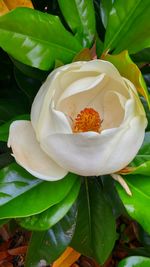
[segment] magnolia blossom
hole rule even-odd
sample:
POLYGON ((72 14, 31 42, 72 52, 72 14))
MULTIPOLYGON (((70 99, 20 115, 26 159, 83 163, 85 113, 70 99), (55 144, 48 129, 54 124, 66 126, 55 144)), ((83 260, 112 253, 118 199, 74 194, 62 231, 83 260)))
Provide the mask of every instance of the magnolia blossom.
POLYGON ((129 164, 137 153, 143 141, 145 129, 147 122, 144 110, 135 87, 133 83, 120 75, 119 71, 109 62, 101 60, 93 60, 88 62, 76 62, 61 67, 53 71, 42 86, 36 96, 32 106, 31 115, 31 121, 20 120, 11 123, 8 144, 12 149, 13 155, 18 163, 33 175, 41 179, 50 181, 62 179, 69 171, 84 176, 96 176, 115 173, 129 164))

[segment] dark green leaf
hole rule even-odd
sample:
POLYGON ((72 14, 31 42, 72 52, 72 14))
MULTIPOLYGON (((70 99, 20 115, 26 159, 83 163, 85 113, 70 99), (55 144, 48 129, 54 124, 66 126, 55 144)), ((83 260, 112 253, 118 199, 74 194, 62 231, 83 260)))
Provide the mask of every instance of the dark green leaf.
POLYGON ((15 78, 19 88, 20 88, 27 97, 29 101, 30 104, 32 104, 34 98, 41 86, 41 82, 39 80, 31 78, 32 77, 27 76, 21 72, 18 68, 14 67, 14 70, 15 78))
POLYGON ((29 77, 40 81, 41 82, 45 81, 49 73, 49 71, 44 71, 28 65, 26 65, 18 61, 11 57, 10 57, 13 63, 18 70, 21 71, 22 75, 23 73, 24 75, 29 77))
POLYGON ((104 46, 104 50, 114 50, 114 53, 118 53, 128 48, 129 53, 135 53, 145 48, 150 46, 150 34, 149 36, 150 28, 150 24, 148 23, 150 16, 149 0, 127 0, 123 2, 120 0, 116 0, 113 5, 111 10, 109 13, 108 23, 106 31, 104 46))
POLYGON ((109 13, 112 7, 112 5, 114 1, 115 0, 102 0, 100 3, 100 9, 102 21, 105 28, 107 27, 108 20, 109 16, 109 13))
POLYGON ((46 230, 50 228, 63 218, 65 215, 69 210, 75 201, 78 195, 81 183, 79 177, 69 193, 62 201, 43 212, 37 215, 32 216, 20 219, 18 221, 21 226, 30 230, 37 231, 39 230, 42 231, 46 230))
POLYGON ((4 153, 0 153, 0 169, 3 168, 8 165, 14 161, 14 159, 11 155, 10 152, 6 152, 4 153))
POLYGON ((95 179, 89 178, 89 180, 85 180, 85 182, 82 187, 79 197, 79 205, 77 221, 77 225, 71 246, 72 246, 78 251, 83 254, 94 258, 102 265, 108 257, 114 245, 116 239, 115 224, 115 220, 108 202, 105 198, 105 195, 101 187, 95 179))
POLYGON ((23 103, 19 97, 18 98, 4 99, 1 98, 0 101, 0 123, 3 123, 9 120, 18 115, 23 114, 27 111, 26 107, 23 104, 23 103))
POLYGON ((54 182, 49 182, 38 179, 34 177, 28 173, 21 167, 14 163, 5 168, 0 171, 0 177, 1 181, 0 186, 0 219, 6 218, 10 218, 23 217, 32 215, 37 214, 60 202, 68 194, 75 182, 78 176, 69 173, 66 177, 61 180, 54 182))
POLYGON ((133 196, 129 196, 121 186, 117 183, 116 182, 116 187, 118 191, 120 197, 129 215, 135 220, 140 223, 146 232, 150 233, 150 215, 149 211, 150 201, 150 176, 138 175, 131 175, 127 176, 123 176, 130 189, 133 196))
POLYGON ((118 267, 149 267, 150 265, 150 258, 148 258, 140 256, 131 256, 133 257, 129 257, 123 260, 119 263, 118 267))
POLYGON ((5 219, 1 220, 0 221, 0 226, 1 228, 4 224, 8 223, 9 220, 5 219))
POLYGON ((150 62, 150 48, 146 48, 141 51, 135 54, 132 54, 131 57, 134 62, 139 63, 145 63, 143 62, 148 63, 150 62))
POLYGON ((138 225, 138 238, 141 244, 145 247, 147 251, 149 251, 150 254, 150 236, 147 232, 146 233, 140 225, 138 225))
POLYGON ((150 110, 147 102, 144 97, 141 97, 141 101, 144 107, 146 113, 147 121, 148 119, 148 124, 146 130, 146 131, 150 131, 150 110))
POLYGON ((65 18, 65 19, 72 30, 74 34, 76 34, 77 39, 80 41, 83 47, 89 47, 92 45, 96 31, 95 26, 95 16, 93 4, 92 0, 86 0, 82 1, 78 0, 74 0, 70 1, 66 0, 58 0, 59 5, 62 12, 65 18))
POLYGON ((77 52, 79 52, 82 48, 76 38, 74 37, 67 31, 65 29, 57 16, 50 15, 39 11, 26 8, 18 8, 0 17, 0 46, 8 53, 16 59, 23 63, 43 70, 47 70, 53 67, 55 60, 58 59, 65 63, 70 62, 77 52))
POLYGON ((125 213, 125 210, 123 205, 119 197, 116 189, 114 185, 114 181, 110 175, 104 175, 106 176, 102 176, 103 189, 105 193, 105 195, 108 200, 110 205, 111 205, 115 218, 118 218, 120 215, 125 213))
POLYGON ((38 263, 43 259, 45 263, 50 264, 60 256, 69 244, 72 238, 74 232, 76 217, 76 208, 77 207, 73 206, 65 217, 58 223, 52 228, 47 231, 37 232, 33 232, 29 246, 28 253, 27 252, 25 267, 33 267, 38 266, 38 263))
POLYGON ((150 173, 150 132, 146 132, 144 141, 141 148, 140 149, 138 153, 134 159, 131 163, 130 165, 133 167, 135 167, 135 170, 132 171, 132 174, 137 174, 148 175, 149 177, 150 173))
POLYGON ((11 123, 16 120, 29 120, 29 117, 31 117, 27 114, 23 115, 22 115, 15 117, 10 121, 1 125, 0 126, 0 141, 2 141, 7 142, 9 133, 9 128, 11 123))

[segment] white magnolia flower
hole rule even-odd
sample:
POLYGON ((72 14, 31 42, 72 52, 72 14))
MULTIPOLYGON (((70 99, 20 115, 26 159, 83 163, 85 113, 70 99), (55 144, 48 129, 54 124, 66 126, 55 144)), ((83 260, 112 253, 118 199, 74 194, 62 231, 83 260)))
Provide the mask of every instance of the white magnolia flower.
POLYGON ((111 63, 101 60, 94 60, 87 62, 76 62, 61 67, 53 71, 42 86, 36 96, 32 106, 31 115, 31 121, 16 121, 11 124, 8 145, 12 148, 13 154, 17 162, 33 175, 41 179, 53 181, 63 178, 69 171, 84 176, 95 176, 115 173, 129 164, 137 153, 143 141, 144 137, 145 128, 147 124, 146 116, 135 87, 130 81, 122 77, 117 70, 111 63))

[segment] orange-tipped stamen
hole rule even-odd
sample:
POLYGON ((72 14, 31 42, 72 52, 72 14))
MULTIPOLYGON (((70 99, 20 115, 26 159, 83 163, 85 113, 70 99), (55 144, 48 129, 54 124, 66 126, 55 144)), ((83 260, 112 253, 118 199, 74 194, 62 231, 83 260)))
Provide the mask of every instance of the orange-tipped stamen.
POLYGON ((101 127, 101 121, 99 113, 92 108, 86 108, 80 112, 77 116, 74 121, 73 126, 72 128, 74 133, 76 133, 92 131, 100 133, 101 127))

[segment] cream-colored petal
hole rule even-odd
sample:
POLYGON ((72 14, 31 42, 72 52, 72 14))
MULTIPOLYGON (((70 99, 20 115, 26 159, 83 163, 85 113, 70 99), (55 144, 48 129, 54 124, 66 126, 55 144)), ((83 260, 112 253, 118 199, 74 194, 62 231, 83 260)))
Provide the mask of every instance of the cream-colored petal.
MULTIPOLYGON (((58 96, 61 92, 62 94, 62 89, 60 85, 60 77, 66 72, 68 72, 68 69, 71 70, 79 69, 82 64, 81 62, 76 62, 71 64, 69 64, 56 69, 52 72, 49 75, 46 80, 41 87, 36 96, 33 102, 31 110, 31 119, 32 125, 34 128, 38 141, 40 138, 40 132, 43 120, 43 118, 45 122, 44 116, 46 110, 47 114, 49 111, 49 106, 51 102, 53 95, 54 97, 55 92, 57 92, 58 96)), ((47 117, 49 118, 48 114, 47 117)))
POLYGON ((88 61, 87 62, 87 63, 82 65, 82 68, 81 66, 80 71, 85 71, 89 70, 94 71, 98 71, 100 73, 104 73, 108 75, 110 77, 121 82, 123 85, 124 83, 124 81, 123 81, 121 76, 119 72, 115 66, 111 63, 107 61, 103 60, 95 59, 96 60, 88 61))
POLYGON ((129 98, 129 95, 126 87, 116 80, 114 80, 103 74, 99 75, 95 82, 94 82, 88 87, 84 86, 84 82, 83 84, 82 91, 79 90, 79 86, 76 86, 76 82, 69 87, 70 91, 69 93, 75 93, 70 96, 66 95, 67 89, 63 96, 60 98, 59 105, 56 106, 56 108, 66 114, 74 120, 78 113, 85 108, 88 107, 95 109, 99 114, 103 122, 103 129, 108 128, 115 127, 119 126, 123 119, 124 115, 124 109, 123 105, 125 105, 125 101, 129 98), (65 95, 66 98, 61 98, 65 95), (116 113, 117 117, 114 119, 116 113), (108 100, 108 104, 106 100, 108 100), (109 123, 110 121, 111 119, 111 123, 109 123))
POLYGON ((130 163, 137 153, 142 143, 144 138, 145 128, 145 117, 136 117, 125 127, 105 130, 100 134, 92 132, 83 133, 75 134, 58 134, 50 135, 47 139, 42 141, 42 146, 46 153, 47 153, 60 165, 72 172, 85 176, 102 175, 107 174, 114 173, 123 168, 130 163), (55 146, 56 142, 59 148, 58 152, 55 148, 55 146))
POLYGON ((13 154, 13 155, 18 163, 19 164, 29 172, 36 177, 44 180, 53 181, 61 179, 66 176, 67 172, 68 173, 65 169, 61 167, 49 157, 47 155, 41 148, 38 142, 37 142, 35 134, 32 126, 30 121, 16 121, 11 124, 10 129, 8 144, 8 146, 12 148, 13 154))

